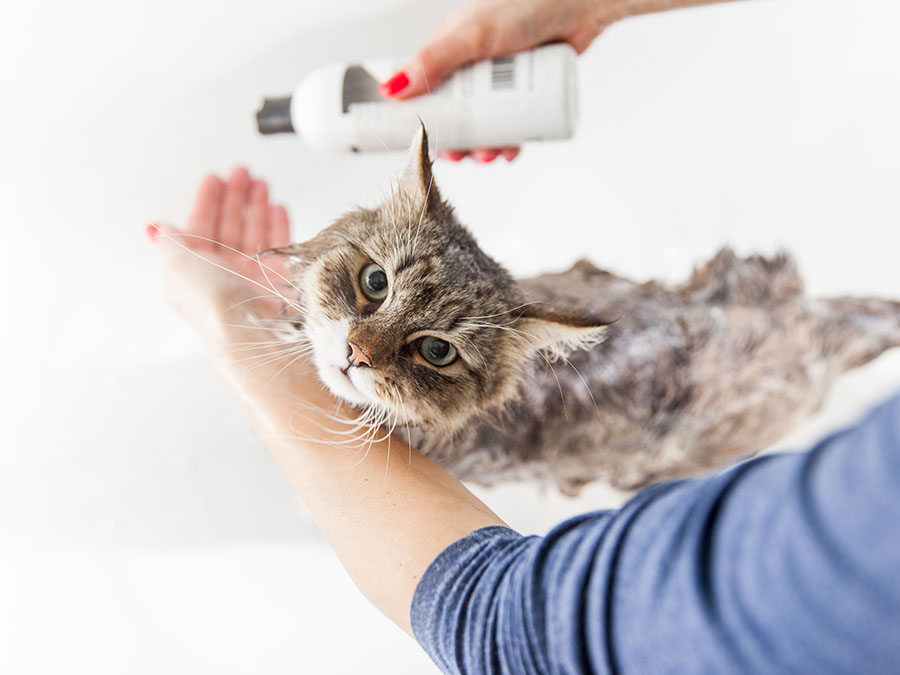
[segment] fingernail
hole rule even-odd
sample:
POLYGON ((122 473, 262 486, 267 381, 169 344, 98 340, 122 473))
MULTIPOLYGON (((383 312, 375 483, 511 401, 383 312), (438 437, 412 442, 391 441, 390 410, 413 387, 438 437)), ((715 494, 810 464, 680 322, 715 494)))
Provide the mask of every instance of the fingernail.
POLYGON ((146 234, 150 241, 155 241, 160 233, 160 229, 155 223, 151 223, 146 226, 145 230, 146 234))
POLYGON ((410 81, 405 72, 400 71, 394 75, 387 81, 379 85, 379 90, 382 95, 387 97, 392 96, 403 90, 409 85, 410 81))
POLYGON ((441 154, 444 158, 454 162, 458 162, 464 158, 467 153, 463 151, 448 151, 441 154))
POLYGON ((480 152, 476 154, 476 159, 480 162, 485 163, 489 163, 494 161, 497 157, 499 153, 496 151, 486 151, 484 152, 480 152))

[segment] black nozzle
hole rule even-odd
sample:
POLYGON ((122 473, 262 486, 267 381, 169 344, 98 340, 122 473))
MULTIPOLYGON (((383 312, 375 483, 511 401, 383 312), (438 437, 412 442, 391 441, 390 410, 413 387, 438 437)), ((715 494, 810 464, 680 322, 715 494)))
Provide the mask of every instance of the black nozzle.
POLYGON ((290 110, 291 106, 291 96, 278 98, 268 98, 264 99, 263 104, 256 115, 258 130, 260 133, 266 135, 280 133, 294 133, 295 131, 292 124, 290 110))

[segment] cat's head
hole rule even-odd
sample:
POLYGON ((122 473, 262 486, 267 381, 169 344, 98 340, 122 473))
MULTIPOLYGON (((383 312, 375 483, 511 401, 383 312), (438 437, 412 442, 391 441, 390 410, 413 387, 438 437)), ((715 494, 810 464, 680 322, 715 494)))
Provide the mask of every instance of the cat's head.
POLYGON ((595 319, 562 313, 544 304, 529 302, 509 273, 479 248, 469 232, 458 223, 451 207, 441 199, 433 180, 427 137, 423 128, 412 145, 408 164, 388 201, 377 208, 350 211, 308 242, 287 247, 305 313, 301 326, 312 346, 313 359, 321 379, 335 395, 361 407, 373 405, 399 423, 449 431, 458 429, 477 413, 503 406, 515 395, 526 365, 540 352, 553 356, 598 340, 603 328, 595 319))

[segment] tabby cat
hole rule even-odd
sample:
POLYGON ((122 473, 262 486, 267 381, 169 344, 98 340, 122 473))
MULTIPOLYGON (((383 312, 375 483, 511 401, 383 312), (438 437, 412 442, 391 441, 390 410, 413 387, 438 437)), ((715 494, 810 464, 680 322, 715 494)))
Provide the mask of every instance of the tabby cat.
POLYGON ((582 261, 566 272, 518 281, 479 248, 434 184, 424 128, 413 143, 409 163, 387 202, 376 208, 350 211, 308 242, 279 249, 289 257, 305 313, 294 324, 311 347, 318 375, 336 396, 367 411, 459 478, 486 483, 509 479, 534 478, 552 481, 570 495, 590 480, 603 479, 620 488, 636 488, 662 479, 696 473, 751 454, 779 438, 818 407, 836 376, 900 344, 900 303, 874 299, 812 299, 806 296, 792 259, 786 255, 740 259, 725 248, 682 284, 635 283, 582 261))

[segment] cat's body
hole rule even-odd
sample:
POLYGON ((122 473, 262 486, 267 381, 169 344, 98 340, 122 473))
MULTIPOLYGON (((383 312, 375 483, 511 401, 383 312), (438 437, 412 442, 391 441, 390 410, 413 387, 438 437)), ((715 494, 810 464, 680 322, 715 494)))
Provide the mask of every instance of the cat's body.
POLYGON ((695 474, 754 453, 782 436, 818 407, 835 378, 845 371, 868 362, 890 347, 900 346, 900 302, 846 298, 815 300, 805 295, 793 259, 785 255, 767 259, 756 256, 741 260, 726 248, 682 285, 666 287, 654 282, 638 284, 581 261, 570 270, 519 282, 529 296, 565 310, 612 318, 604 342, 552 362, 535 356, 516 396, 502 415, 487 415, 449 439, 442 434, 414 430, 409 440, 421 451, 438 459, 457 477, 482 482, 531 477, 555 483, 565 492, 574 493, 585 483, 600 478, 626 490, 665 478, 695 474))
POLYGON ((564 273, 518 282, 480 249, 434 186, 424 131, 413 147, 410 164, 389 201, 377 208, 351 211, 310 241, 279 250, 290 257, 304 315, 296 320, 300 341, 308 344, 320 377, 334 394, 362 409, 361 423, 385 424, 458 477, 484 483, 528 477, 552 481, 569 494, 596 478, 630 489, 665 478, 693 474, 748 455, 773 442, 818 407, 836 376, 900 344, 900 303, 854 298, 815 300, 807 297, 790 257, 739 259, 726 248, 679 287, 633 283, 583 262, 564 273))

